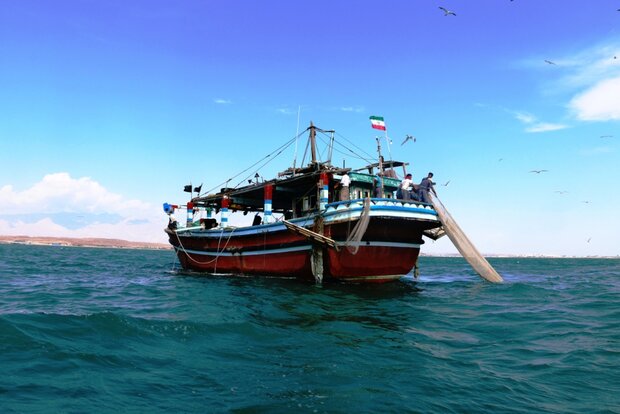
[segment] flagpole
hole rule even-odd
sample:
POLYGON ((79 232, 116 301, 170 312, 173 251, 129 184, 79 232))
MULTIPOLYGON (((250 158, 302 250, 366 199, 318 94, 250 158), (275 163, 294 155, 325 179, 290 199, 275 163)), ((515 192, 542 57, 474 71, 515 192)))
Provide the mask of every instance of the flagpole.
POLYGON ((380 138, 376 137, 377 144, 378 158, 379 175, 380 179, 381 197, 382 198, 384 198, 384 182, 383 177, 384 179, 383 166, 381 152, 380 138))
POLYGON ((387 127, 385 130, 385 138, 387 143, 388 151, 390 159, 390 161, 392 161, 391 148, 390 144, 390 140, 387 133, 387 127))

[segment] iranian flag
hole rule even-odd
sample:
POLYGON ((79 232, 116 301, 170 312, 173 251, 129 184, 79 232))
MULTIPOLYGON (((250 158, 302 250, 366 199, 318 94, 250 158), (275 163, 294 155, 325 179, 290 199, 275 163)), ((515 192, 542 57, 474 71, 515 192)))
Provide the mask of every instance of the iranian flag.
POLYGON ((383 117, 374 116, 370 116, 370 119, 372 128, 381 130, 385 131, 386 129, 385 123, 383 117))

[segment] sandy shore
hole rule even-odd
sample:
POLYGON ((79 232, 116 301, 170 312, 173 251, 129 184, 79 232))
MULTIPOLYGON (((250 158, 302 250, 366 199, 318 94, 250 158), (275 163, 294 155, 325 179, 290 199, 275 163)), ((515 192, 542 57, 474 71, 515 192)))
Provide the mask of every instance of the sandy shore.
POLYGON ((18 236, 0 236, 0 243, 13 244, 47 245, 54 246, 100 247, 111 248, 144 249, 171 249, 171 245, 159 243, 137 242, 116 239, 94 238, 74 238, 52 237, 18 236))

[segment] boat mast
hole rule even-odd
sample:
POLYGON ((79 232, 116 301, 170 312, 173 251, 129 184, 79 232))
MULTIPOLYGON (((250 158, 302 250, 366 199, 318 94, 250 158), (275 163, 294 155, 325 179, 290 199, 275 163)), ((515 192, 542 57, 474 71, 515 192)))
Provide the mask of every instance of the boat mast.
POLYGON ((310 135, 311 155, 312 159, 311 161, 312 165, 317 163, 316 152, 316 128, 311 121, 309 129, 310 129, 310 135))

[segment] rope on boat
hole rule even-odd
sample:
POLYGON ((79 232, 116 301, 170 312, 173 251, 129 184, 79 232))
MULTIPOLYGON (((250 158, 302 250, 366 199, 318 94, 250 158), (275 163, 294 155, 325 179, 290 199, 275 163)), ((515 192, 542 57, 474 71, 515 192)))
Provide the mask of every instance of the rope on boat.
POLYGON ((358 222, 355 226, 352 231, 347 238, 345 245, 347 249, 352 255, 356 255, 359 249, 359 244, 365 233, 367 229, 369 223, 370 217, 370 198, 368 197, 364 199, 363 206, 363 210, 361 214, 358 222))
MULTIPOLYGON (((234 227, 231 231, 223 248, 220 251, 219 249, 223 234, 224 230, 223 227, 218 240, 218 246, 215 253, 216 257, 213 259, 206 262, 202 262, 195 259, 191 257, 185 247, 184 247, 178 234, 176 231, 174 232, 177 238, 179 245, 181 249, 189 260, 197 264, 206 265, 217 261, 226 248, 233 234, 236 229, 234 227)), ((214 268, 214 273, 216 270, 217 262, 214 268)))

